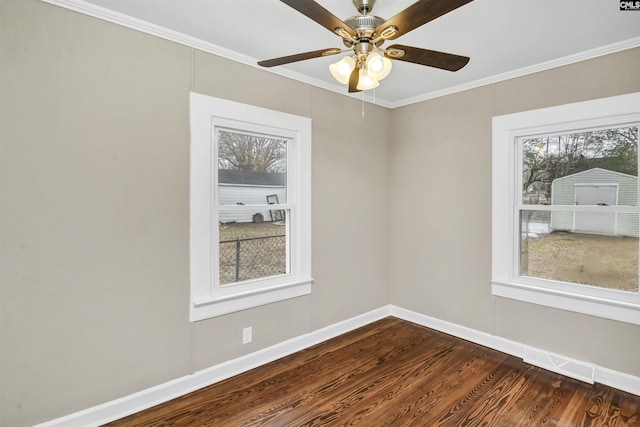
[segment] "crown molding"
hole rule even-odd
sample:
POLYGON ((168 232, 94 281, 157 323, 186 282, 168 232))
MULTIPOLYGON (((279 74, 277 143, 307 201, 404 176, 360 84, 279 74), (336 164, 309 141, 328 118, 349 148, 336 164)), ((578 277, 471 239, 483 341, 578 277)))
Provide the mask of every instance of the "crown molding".
POLYGON ((272 68, 266 69, 257 65, 257 59, 248 56, 179 32, 81 0, 39 0, 41 1, 158 37, 212 54, 265 71, 269 72, 356 99, 382 106, 391 109, 401 107, 503 81, 587 60, 633 48, 640 46, 640 37, 638 37, 592 49, 549 61, 447 88, 442 90, 431 92, 397 102, 391 102, 367 93, 346 94, 343 85, 332 84, 299 73, 280 68, 272 68))
POLYGON ((552 69, 603 56, 638 47, 640 46, 640 37, 636 37, 631 39, 603 46, 574 54, 515 70, 481 79, 460 85, 414 97, 395 103, 390 103, 389 108, 391 109, 416 103, 480 87, 552 69))
POLYGON ((314 86, 354 98, 389 108, 391 103, 367 94, 346 94, 344 85, 333 85, 321 80, 310 77, 300 73, 294 72, 281 68, 264 68, 257 65, 258 59, 230 50, 220 46, 152 23, 81 0, 39 0, 45 3, 57 6, 135 30, 186 46, 219 56, 264 71, 269 72, 314 86))

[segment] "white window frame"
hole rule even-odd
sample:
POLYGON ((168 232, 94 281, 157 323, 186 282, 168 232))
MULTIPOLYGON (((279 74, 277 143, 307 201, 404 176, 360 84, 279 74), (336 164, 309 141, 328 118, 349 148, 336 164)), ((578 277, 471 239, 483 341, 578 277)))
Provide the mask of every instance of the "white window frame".
MULTIPOLYGON (((519 242, 521 238, 518 220, 521 189, 520 154, 517 144, 518 137, 579 129, 640 124, 640 92, 624 95, 493 117, 492 169, 492 294, 498 296, 619 321, 640 325, 640 292, 628 292, 523 276, 519 274, 519 242)), ((622 212, 640 212, 640 206, 619 207, 601 207, 622 212)), ((550 205, 546 210, 567 211, 566 207, 550 205)), ((584 208, 572 206, 576 211, 584 208)))
POLYGON ((191 141, 190 164, 190 321, 196 321, 308 294, 313 280, 311 276, 311 119, 191 92, 190 97, 191 141), (217 196, 218 184, 218 169, 215 131, 219 128, 270 134, 287 140, 287 202, 277 207, 287 211, 288 267, 286 274, 220 286, 218 282, 218 211, 228 209, 251 209, 251 206, 218 206, 217 196))

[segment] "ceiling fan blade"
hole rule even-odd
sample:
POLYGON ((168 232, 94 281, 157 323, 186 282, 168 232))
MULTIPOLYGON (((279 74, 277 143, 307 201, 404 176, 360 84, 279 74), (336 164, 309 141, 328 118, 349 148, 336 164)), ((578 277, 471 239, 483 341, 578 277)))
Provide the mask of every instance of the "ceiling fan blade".
POLYGON ((448 53, 424 49, 401 45, 391 45, 385 51, 385 57, 392 59, 438 68, 450 71, 456 71, 462 68, 469 62, 470 58, 465 56, 461 56, 448 53))
POLYGON ((348 92, 351 93, 355 92, 359 92, 362 90, 357 89, 357 86, 359 81, 360 69, 356 67, 351 73, 348 84, 348 92))
POLYGON ((312 0, 280 0, 284 3, 311 19, 331 31, 332 33, 336 33, 336 29, 341 28, 353 38, 357 37, 357 33, 350 27, 326 9, 314 1, 312 0))
POLYGON ((271 67, 290 63, 324 56, 328 56, 337 54, 342 52, 342 50, 335 48, 331 48, 329 49, 325 49, 296 54, 272 59, 268 60, 259 61, 258 65, 265 67, 271 67))
POLYGON ((388 20, 383 24, 377 27, 375 31, 376 34, 382 34, 388 27, 396 27, 398 30, 386 39, 394 39, 455 9, 464 5, 473 0, 420 0, 413 4, 388 20))

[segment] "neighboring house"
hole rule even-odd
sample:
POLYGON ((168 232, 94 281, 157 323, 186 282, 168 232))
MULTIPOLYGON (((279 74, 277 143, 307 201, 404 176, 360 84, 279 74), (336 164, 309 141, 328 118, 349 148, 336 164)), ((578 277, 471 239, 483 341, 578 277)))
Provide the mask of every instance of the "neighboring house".
MULTIPOLYGON (((638 177, 600 168, 594 168, 556 179, 552 183, 551 205, 596 205, 605 206, 624 205, 629 206, 636 205, 638 201, 638 177)), ((637 214, 625 213, 601 212, 552 212, 551 219, 551 229, 591 234, 614 235, 639 237, 639 220, 637 214)))
MULTIPOLYGON (((218 179, 219 193, 218 200, 221 205, 232 205, 236 204, 253 205, 263 205, 271 202, 286 203, 286 173, 258 172, 242 170, 220 169, 218 179)), ((220 212, 220 221, 224 223, 231 222, 254 222, 278 220, 282 219, 282 213, 276 209, 272 210, 260 208, 256 208, 256 210, 248 212, 244 211, 226 211, 220 212)))

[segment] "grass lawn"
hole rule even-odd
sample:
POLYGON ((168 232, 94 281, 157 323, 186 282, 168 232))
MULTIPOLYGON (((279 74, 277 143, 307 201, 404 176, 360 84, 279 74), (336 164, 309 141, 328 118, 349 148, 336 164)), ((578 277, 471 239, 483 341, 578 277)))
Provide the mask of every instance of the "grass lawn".
POLYGON ((638 255, 639 251, 638 238, 594 235, 560 232, 554 232, 534 239, 530 238, 523 242, 523 248, 521 260, 522 274, 529 276, 629 291, 638 291, 638 255))
MULTIPOLYGON (((535 277, 630 291, 638 291, 638 259, 639 247, 637 238, 605 236, 559 232, 554 232, 534 239, 530 238, 523 242, 523 248, 521 260, 522 274, 535 277)), ((237 270, 239 281, 249 280, 286 273, 286 240, 283 236, 286 232, 284 223, 262 222, 264 223, 229 223, 220 225, 220 278, 222 284, 235 282, 237 270), (236 271, 236 238, 240 240, 240 263, 236 271), (255 239, 261 237, 270 237, 263 239, 255 239)))
POLYGON ((286 233, 284 222, 273 222, 251 223, 248 222, 244 223, 228 223, 219 225, 220 239, 221 242, 230 240, 260 237, 269 236, 282 235, 286 233))
POLYGON ((286 228, 283 222, 264 222, 260 223, 233 223, 221 224, 219 229, 220 233, 219 259, 220 283, 225 284, 272 276, 286 273, 286 228))

